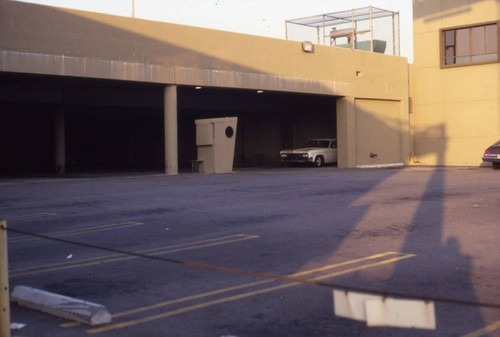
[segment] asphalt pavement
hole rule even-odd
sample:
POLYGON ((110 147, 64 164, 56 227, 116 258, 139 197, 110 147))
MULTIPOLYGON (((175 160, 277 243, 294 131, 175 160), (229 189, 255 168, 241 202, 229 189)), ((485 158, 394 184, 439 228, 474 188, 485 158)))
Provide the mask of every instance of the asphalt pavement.
POLYGON ((486 306, 500 306, 500 171, 487 168, 444 167, 415 167, 395 169, 343 169, 327 166, 320 168, 295 167, 241 170, 232 174, 210 175, 187 173, 171 176, 156 173, 68 175, 57 177, 0 178, 0 216, 14 232, 8 232, 9 274, 10 289, 23 285, 105 305, 113 316, 112 323, 101 326, 86 326, 11 304, 11 322, 27 324, 23 329, 11 331, 13 336, 153 336, 239 337, 358 336, 448 336, 459 337, 500 336, 500 310, 486 306), (434 301, 437 328, 433 330, 392 327, 368 327, 366 322, 335 316, 332 292, 334 288, 377 293, 400 294, 434 301), (15 230, 39 235, 16 234, 15 230))

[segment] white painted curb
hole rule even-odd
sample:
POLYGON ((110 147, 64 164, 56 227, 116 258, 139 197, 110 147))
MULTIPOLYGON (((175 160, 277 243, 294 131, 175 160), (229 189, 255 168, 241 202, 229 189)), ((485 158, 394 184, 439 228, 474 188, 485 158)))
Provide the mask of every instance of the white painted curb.
POLYGON ((91 326, 105 324, 111 322, 111 315, 107 309, 102 305, 44 291, 25 286, 16 286, 11 294, 11 301, 27 308, 37 310, 63 318, 87 324, 91 326))
POLYGON ((402 163, 389 163, 391 164, 387 164, 369 165, 357 165, 356 168, 360 169, 381 168, 400 168, 404 167, 404 164, 402 163))

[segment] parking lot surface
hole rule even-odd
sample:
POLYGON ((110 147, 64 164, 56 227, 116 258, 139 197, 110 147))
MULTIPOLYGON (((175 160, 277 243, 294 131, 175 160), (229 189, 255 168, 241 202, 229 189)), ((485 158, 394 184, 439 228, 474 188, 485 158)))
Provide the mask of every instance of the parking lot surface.
POLYGON ((23 329, 12 331, 13 336, 235 336, 240 337, 285 336, 452 336, 457 337, 500 336, 500 310, 466 303, 500 304, 500 193, 500 172, 489 169, 416 167, 400 169, 339 169, 329 166, 320 168, 250 169, 223 175, 182 174, 175 176, 157 174, 101 175, 0 179, 0 219, 6 219, 8 228, 45 236, 39 237, 10 232, 8 241, 10 288, 24 285, 105 305, 113 316, 111 324, 90 327, 17 306, 11 305, 11 322, 28 324, 23 329), (437 330, 429 330, 388 327, 368 327, 367 323, 334 316, 332 292, 334 286, 402 294, 435 300, 437 330))

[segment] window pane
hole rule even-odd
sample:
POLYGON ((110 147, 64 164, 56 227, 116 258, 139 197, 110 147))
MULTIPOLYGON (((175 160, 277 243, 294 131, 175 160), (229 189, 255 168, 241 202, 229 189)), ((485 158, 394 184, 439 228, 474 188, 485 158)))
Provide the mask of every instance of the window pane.
POLYGON ((465 29, 460 29, 455 32, 457 32, 456 36, 457 42, 456 50, 457 56, 466 56, 470 55, 469 33, 469 28, 465 29))
POLYGON ((456 62, 455 58, 448 58, 446 59, 445 60, 445 65, 457 64, 456 63, 456 62))
POLYGON ((473 27, 472 30, 472 54, 474 55, 478 55, 485 54, 485 28, 484 26, 480 26, 478 27, 473 27))
POLYGON ((485 27, 486 35, 486 53, 497 53, 498 49, 498 29, 497 24, 493 24, 495 25, 489 25, 485 27))
POLYGON ((462 64, 471 63, 471 58, 470 56, 466 56, 464 57, 457 57, 456 59, 456 63, 458 64, 462 64))
POLYGON ((445 56, 446 58, 450 58, 455 56, 455 49, 452 45, 452 47, 446 47, 445 50, 445 56))
POLYGON ((455 32, 454 30, 450 30, 445 32, 445 46, 454 46, 455 44, 455 32))
POLYGON ((472 58, 472 62, 483 62, 494 61, 498 59, 498 57, 497 53, 494 53, 490 54, 486 54, 474 56, 472 58))

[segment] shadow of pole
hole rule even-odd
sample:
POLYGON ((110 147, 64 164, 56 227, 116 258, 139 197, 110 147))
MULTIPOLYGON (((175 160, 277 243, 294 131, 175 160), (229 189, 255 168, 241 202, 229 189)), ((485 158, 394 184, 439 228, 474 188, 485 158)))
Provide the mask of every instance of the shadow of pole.
MULTIPOLYGON (((450 237, 444 243, 444 225, 453 225, 453 215, 445 214, 447 198, 446 186, 447 170, 436 167, 427 185, 419 206, 407 233, 405 241, 401 249, 402 252, 416 254, 418 260, 417 265, 397 264, 389 283, 396 284, 398 289, 416 295, 445 298, 474 302, 478 301, 471 278, 473 268, 471 258, 461 251, 460 243, 456 237, 450 237)), ((408 331, 407 336, 462 336, 470 332, 484 327, 484 321, 479 307, 474 307, 440 303, 436 302, 436 314, 437 330, 426 332, 419 330, 408 331)), ((446 144, 444 140, 436 153, 438 163, 443 163, 446 150, 446 144)), ((433 134, 439 133, 441 139, 446 139, 444 126, 439 126, 427 131, 433 134)))

